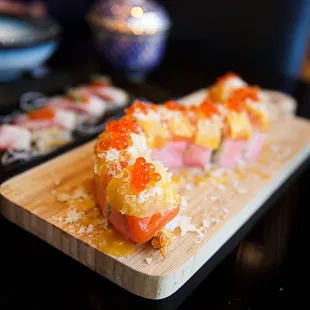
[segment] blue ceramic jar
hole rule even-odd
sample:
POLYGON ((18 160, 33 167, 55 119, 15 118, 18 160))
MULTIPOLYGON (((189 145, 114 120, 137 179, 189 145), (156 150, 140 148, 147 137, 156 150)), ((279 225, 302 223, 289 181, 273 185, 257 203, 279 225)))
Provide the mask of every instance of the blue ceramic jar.
POLYGON ((92 27, 95 40, 101 55, 116 69, 124 72, 132 77, 143 77, 156 67, 160 62, 164 54, 168 32, 170 25, 170 20, 164 8, 154 2, 146 0, 131 0, 113 1, 109 0, 107 1, 101 1, 94 6, 89 14, 88 19, 92 27))

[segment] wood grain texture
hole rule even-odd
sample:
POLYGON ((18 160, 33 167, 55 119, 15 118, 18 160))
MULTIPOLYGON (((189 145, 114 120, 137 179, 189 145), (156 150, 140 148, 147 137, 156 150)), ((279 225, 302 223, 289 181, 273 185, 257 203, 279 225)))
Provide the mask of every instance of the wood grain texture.
POLYGON ((310 125, 308 121, 295 117, 282 119, 272 125, 268 143, 276 147, 271 147, 261 160, 260 170, 247 170, 236 182, 237 170, 233 179, 222 185, 210 179, 197 185, 189 184, 180 190, 189 202, 184 214, 191 217, 192 221, 198 228, 203 226, 202 221, 206 216, 211 219, 209 226, 200 237, 194 232, 190 232, 183 236, 178 236, 168 250, 168 256, 164 258, 148 244, 138 246, 130 257, 115 257, 105 253, 95 246, 92 241, 99 232, 95 230, 89 233, 80 234, 70 229, 69 225, 61 225, 54 219, 67 212, 67 207, 56 200, 53 192, 56 183, 60 182, 56 190, 60 192, 75 188, 82 185, 91 189, 93 173, 91 160, 93 141, 10 179, 1 185, 0 192, 2 196, 1 211, 6 218, 52 245, 83 264, 132 293, 150 299, 161 299, 169 296, 179 288, 213 256, 216 252, 262 205, 272 194, 310 155, 310 125), (151 265, 144 262, 147 257, 153 258, 151 265), (238 188, 234 185, 238 181, 238 188))

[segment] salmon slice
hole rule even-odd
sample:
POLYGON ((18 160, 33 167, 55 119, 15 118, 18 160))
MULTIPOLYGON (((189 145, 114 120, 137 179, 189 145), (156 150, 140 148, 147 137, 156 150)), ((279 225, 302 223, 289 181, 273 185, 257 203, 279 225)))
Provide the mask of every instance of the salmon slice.
POLYGON ((215 163, 223 167, 228 167, 226 168, 232 167, 237 164, 240 159, 241 159, 246 146, 247 142, 246 140, 234 140, 230 138, 226 138, 222 143, 221 147, 220 148, 216 153, 213 159, 215 163))
POLYGON ((132 216, 126 215, 116 211, 112 207, 109 220, 114 227, 127 239, 133 242, 138 243, 145 243, 152 239, 156 233, 175 217, 179 211, 179 206, 177 208, 167 211, 163 214, 156 214, 150 217, 144 218, 139 218, 132 216))
POLYGON ((208 168, 211 162, 212 150, 196 144, 191 144, 187 149, 187 150, 184 155, 184 165, 187 167, 191 167, 208 168))
POLYGON ((249 142, 247 143, 246 148, 244 155, 245 159, 250 160, 255 160, 260 154, 264 145, 264 143, 266 139, 267 134, 262 132, 254 132, 253 136, 249 142))
POLYGON ((1 126, 0 127, 0 150, 14 149, 17 150, 26 150, 30 149, 31 141, 31 134, 27 129, 12 125, 3 125, 1 126))
POLYGON ((183 156, 187 148, 189 142, 180 140, 181 141, 171 141, 166 144, 164 148, 158 149, 153 149, 151 155, 152 158, 161 162, 165 167, 170 168, 182 168, 184 165, 183 160, 183 156))

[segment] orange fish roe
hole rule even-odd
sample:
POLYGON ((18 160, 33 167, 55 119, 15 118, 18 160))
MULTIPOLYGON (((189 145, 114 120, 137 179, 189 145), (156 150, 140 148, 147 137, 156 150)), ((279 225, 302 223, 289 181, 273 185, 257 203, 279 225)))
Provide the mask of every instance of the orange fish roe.
POLYGON ((155 105, 136 100, 130 107, 125 110, 126 114, 131 114, 137 111, 139 111, 145 114, 151 109, 155 109, 155 105))
POLYGON ((251 87, 247 86, 247 87, 238 88, 232 92, 227 101, 227 108, 231 110, 236 110, 234 111, 241 112, 245 107, 245 101, 248 99, 255 101, 259 101, 258 93, 259 89, 258 87, 251 87))
POLYGON ((53 119, 55 115, 55 114, 54 110, 48 107, 44 107, 39 109, 38 109, 29 113, 28 114, 28 118, 32 120, 40 120, 45 119, 45 120, 49 119, 53 119))
POLYGON ((98 142, 99 150, 104 151, 110 148, 114 148, 119 151, 126 149, 132 145, 132 141, 129 133, 139 133, 140 129, 138 125, 135 121, 131 116, 126 116, 116 121, 112 120, 108 122, 105 131, 108 135, 102 136, 102 140, 98 142))
POLYGON ((132 174, 131 178, 131 182, 134 188, 139 192, 145 189, 146 185, 152 181, 157 182, 161 180, 161 176, 160 174, 155 172, 155 168, 153 164, 151 163, 147 163, 145 159, 146 158, 140 157, 138 158, 137 158, 133 166, 132 174))
POLYGON ((111 132, 109 138, 106 140, 100 141, 98 145, 99 145, 100 152, 101 151, 105 151, 109 149, 110 148, 114 148, 119 151, 123 150, 127 148, 132 145, 131 137, 130 137, 129 133, 125 132, 111 132))
POLYGON ((213 115, 218 114, 219 116, 220 112, 218 108, 216 103, 211 99, 207 97, 202 102, 199 107, 199 110, 203 113, 206 118, 211 118, 213 115))
POLYGON ((185 107, 173 100, 170 100, 166 102, 165 101, 164 105, 166 108, 170 110, 185 111, 186 109, 185 107))
POLYGON ((194 105, 192 105, 188 107, 188 110, 192 112, 196 112, 198 110, 198 106, 194 105))
POLYGON ((218 78, 216 82, 218 84, 224 83, 226 81, 231 78, 240 78, 239 75, 238 75, 233 72, 227 72, 226 74, 218 78))
POLYGON ((125 116, 116 121, 112 120, 107 123, 106 130, 104 131, 109 132, 120 132, 135 133, 139 133, 140 129, 140 127, 132 116, 125 116))

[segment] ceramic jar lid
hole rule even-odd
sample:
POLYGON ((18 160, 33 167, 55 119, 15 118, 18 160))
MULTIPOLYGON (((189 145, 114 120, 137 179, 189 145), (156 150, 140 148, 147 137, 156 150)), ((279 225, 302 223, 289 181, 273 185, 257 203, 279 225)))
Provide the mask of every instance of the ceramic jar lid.
POLYGON ((170 28, 171 24, 169 17, 165 9, 160 5, 152 1, 146 0, 120 0, 118 1, 112 0, 106 1, 99 1, 92 9, 89 15, 89 19, 90 23, 96 26, 100 26, 105 28, 108 30, 123 33, 141 35, 149 35, 161 32, 166 31, 170 28))

